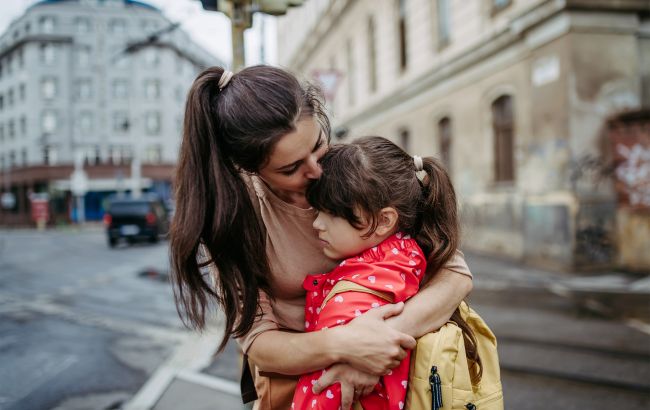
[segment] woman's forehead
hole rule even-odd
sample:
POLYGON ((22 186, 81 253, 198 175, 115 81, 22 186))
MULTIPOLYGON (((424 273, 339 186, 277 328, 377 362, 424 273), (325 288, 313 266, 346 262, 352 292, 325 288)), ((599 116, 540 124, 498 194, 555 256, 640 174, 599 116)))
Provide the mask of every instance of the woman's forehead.
POLYGON ((312 117, 307 118, 301 119, 296 123, 295 130, 281 137, 275 145, 270 156, 268 166, 272 169, 276 169, 288 165, 305 158, 312 152, 321 132, 320 124, 312 117))

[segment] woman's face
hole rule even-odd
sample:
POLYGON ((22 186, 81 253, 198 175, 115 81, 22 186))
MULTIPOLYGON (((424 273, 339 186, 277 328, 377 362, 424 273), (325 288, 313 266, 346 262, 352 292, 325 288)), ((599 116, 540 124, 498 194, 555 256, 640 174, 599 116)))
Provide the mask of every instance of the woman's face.
POLYGON ((268 162, 257 174, 276 192, 284 192, 304 194, 310 180, 318 179, 322 173, 321 166, 317 163, 326 151, 328 146, 326 137, 323 133, 319 124, 313 117, 307 117, 298 121, 296 125, 296 130, 281 137, 276 144, 272 151, 268 162))

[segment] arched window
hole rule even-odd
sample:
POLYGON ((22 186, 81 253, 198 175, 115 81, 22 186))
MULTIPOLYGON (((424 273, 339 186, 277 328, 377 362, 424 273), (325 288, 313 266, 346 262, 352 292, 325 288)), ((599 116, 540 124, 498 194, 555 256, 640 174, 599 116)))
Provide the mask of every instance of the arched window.
POLYGON ((375 92, 377 89, 377 72, 376 39, 376 31, 374 18, 371 15, 368 19, 367 36, 368 59, 368 63, 369 73, 368 72, 369 89, 371 93, 375 92))
POLYGON ((438 136, 440 157, 443 163, 449 172, 451 171, 451 156, 452 136, 451 121, 449 117, 443 117, 438 123, 438 136))
POLYGON ((410 133, 408 129, 401 129, 399 133, 399 144, 402 149, 408 153, 409 151, 410 153, 410 133))
POLYGON ((492 103, 492 119, 494 134, 494 157, 495 161, 494 176, 496 182, 513 182, 515 177, 514 156, 514 127, 513 100, 511 96, 507 95, 502 95, 492 103))
POLYGON ((397 22, 398 34, 399 59, 400 63, 400 68, 402 71, 406 69, 408 63, 407 42, 406 12, 406 0, 397 0, 397 8, 398 18, 397 22))

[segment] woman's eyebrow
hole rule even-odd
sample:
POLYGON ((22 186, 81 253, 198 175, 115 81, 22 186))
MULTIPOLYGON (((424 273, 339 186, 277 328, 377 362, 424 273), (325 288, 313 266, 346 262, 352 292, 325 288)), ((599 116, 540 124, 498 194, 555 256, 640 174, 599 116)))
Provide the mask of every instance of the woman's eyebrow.
MULTIPOLYGON (((303 163, 305 159, 301 159, 292 163, 276 168, 276 171, 281 171, 287 169, 289 169, 295 166, 297 166, 303 163)), ((322 129, 319 133, 319 137, 314 146, 311 152, 315 152, 319 147, 322 141, 323 135, 322 129)))

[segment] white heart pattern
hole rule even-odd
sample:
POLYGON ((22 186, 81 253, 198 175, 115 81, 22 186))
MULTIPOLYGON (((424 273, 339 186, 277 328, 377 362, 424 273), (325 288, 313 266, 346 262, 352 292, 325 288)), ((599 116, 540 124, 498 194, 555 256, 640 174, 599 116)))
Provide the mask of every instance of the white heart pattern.
POLYGON ((334 301, 338 303, 342 303, 344 300, 344 299, 341 295, 337 295, 334 299, 334 301))
POLYGON ((310 324, 307 320, 305 323, 305 327, 306 329, 309 328, 310 324))
POLYGON ((417 263, 413 260, 409 260, 409 265, 411 266, 415 266, 417 263))
POLYGON ((404 403, 400 401, 399 404, 399 408, 400 410, 404 408, 404 403))
POLYGON ((315 399, 313 399, 311 405, 312 408, 316 406, 317 402, 317 400, 315 399))
POLYGON ((393 254, 397 255, 399 252, 397 248, 393 248, 392 251, 393 254))
POLYGON ((316 309, 316 313, 319 314, 321 310, 320 307, 317 307, 316 309))
POLYGON ((305 387, 304 385, 302 389, 303 393, 306 393, 307 389, 306 385, 305 387))
POLYGON ((333 392, 332 394, 331 390, 327 390, 326 395, 327 398, 329 399, 333 399, 334 397, 333 392))
POLYGON ((376 280, 376 277, 374 276, 369 276, 368 278, 368 282, 369 281, 374 284, 376 280))
POLYGON ((360 310, 358 309, 356 309, 355 312, 355 316, 360 316, 362 314, 360 310))
POLYGON ((404 388, 406 389, 408 383, 407 380, 403 380, 401 383, 403 387, 404 388))
POLYGON ((391 289, 395 288, 392 286, 394 285, 389 284, 386 284, 385 287, 391 289))
POLYGON ((375 302, 371 304, 372 308, 376 308, 380 306, 379 303, 375 302))

